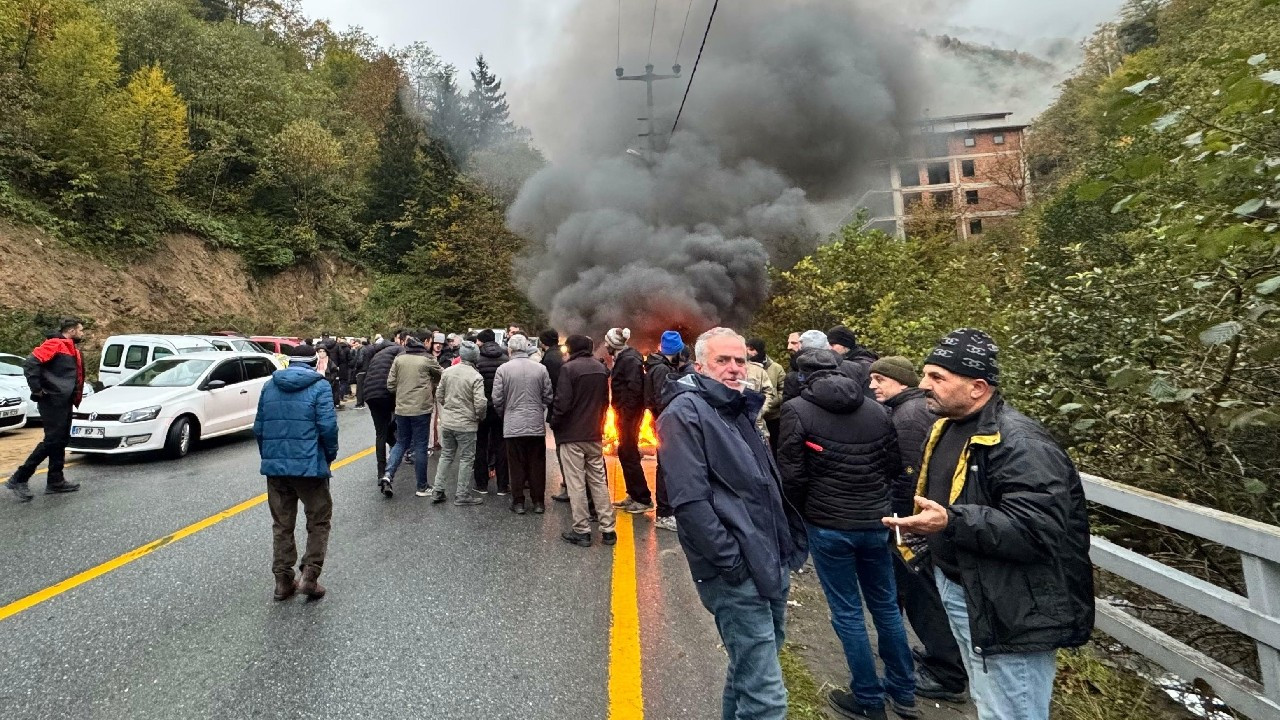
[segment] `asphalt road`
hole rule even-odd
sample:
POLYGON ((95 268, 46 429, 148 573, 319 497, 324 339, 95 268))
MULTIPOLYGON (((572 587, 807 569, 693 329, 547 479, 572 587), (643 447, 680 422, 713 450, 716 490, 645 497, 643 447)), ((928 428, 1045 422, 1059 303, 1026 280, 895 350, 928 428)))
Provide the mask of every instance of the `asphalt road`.
MULTIPOLYGON (((634 543, 584 549, 563 543, 558 535, 570 525, 568 506, 550 502, 546 516, 516 516, 493 494, 482 507, 434 506, 412 494, 412 468, 401 469, 396 498, 387 501, 376 490, 371 454, 339 468, 331 484, 336 508, 323 581, 330 593, 321 601, 271 601, 270 518, 265 502, 168 542, 129 562, 119 557, 265 493, 251 435, 211 442, 180 462, 154 459, 82 462, 67 474, 84 485, 76 494, 44 496, 42 476, 32 481, 35 501, 23 505, 0 496, 5 552, 0 553, 0 610, 94 568, 91 578, 0 620, 0 718, 520 718, 704 718, 717 716, 725 662, 711 618, 700 606, 675 534, 654 530, 650 516, 633 519, 634 543), (616 608, 638 609, 639 640, 614 626, 616 608), (625 704, 634 698, 642 671, 643 716, 625 704), (614 556, 634 552, 634 573, 614 556)), ((373 444, 368 414, 340 412, 341 458, 357 455, 373 444)))

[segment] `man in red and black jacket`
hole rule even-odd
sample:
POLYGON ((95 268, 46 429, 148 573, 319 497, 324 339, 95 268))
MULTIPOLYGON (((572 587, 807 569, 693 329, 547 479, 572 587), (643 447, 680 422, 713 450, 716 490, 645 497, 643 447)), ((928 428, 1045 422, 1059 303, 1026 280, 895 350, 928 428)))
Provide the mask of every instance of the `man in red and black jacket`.
POLYGON ((63 493, 78 490, 80 484, 67 482, 63 473, 66 449, 69 440, 73 408, 81 401, 84 379, 83 358, 77 346, 84 337, 83 325, 76 317, 61 320, 58 334, 36 347, 23 364, 32 399, 38 403, 45 438, 36 447, 26 461, 6 482, 6 486, 22 501, 30 501, 33 496, 26 485, 38 466, 47 458, 49 463, 45 493, 63 493))

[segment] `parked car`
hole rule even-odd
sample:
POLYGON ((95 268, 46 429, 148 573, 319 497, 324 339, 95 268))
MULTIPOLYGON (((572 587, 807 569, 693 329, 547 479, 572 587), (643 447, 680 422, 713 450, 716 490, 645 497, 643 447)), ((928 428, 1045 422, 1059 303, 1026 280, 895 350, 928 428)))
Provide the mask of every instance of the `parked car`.
POLYGON ((85 401, 73 415, 69 449, 79 453, 116 454, 161 450, 171 458, 185 457, 199 440, 249 430, 253 425, 262 388, 279 365, 271 356, 255 353, 208 351, 163 357, 149 364, 118 384, 102 391, 85 401))
POLYGON ((285 355, 289 355, 294 348, 302 344, 302 339, 295 337, 273 336, 250 336, 250 340, 260 345, 270 352, 285 355))
POLYGON ((245 337, 239 337, 212 335, 200 335, 195 337, 207 341, 220 351, 233 351, 275 354, 261 345, 245 337))
POLYGON ((7 390, 0 390, 0 433, 22 427, 26 421, 26 407, 23 397, 11 393, 7 390))
POLYGON ((108 338, 104 344, 99 364, 99 379, 104 387, 114 386, 148 364, 160 358, 176 355, 210 351, 218 349, 210 342, 194 336, 178 335, 154 335, 139 334, 113 336, 108 338))
MULTIPOLYGON (((40 413, 38 405, 35 401, 30 399, 30 390, 24 374, 23 367, 24 357, 8 353, 0 353, 0 395, 8 396, 16 394, 22 399, 24 407, 24 423, 31 424, 40 421, 40 413)), ((88 397, 94 394, 93 386, 86 381, 83 386, 82 397, 88 397)))

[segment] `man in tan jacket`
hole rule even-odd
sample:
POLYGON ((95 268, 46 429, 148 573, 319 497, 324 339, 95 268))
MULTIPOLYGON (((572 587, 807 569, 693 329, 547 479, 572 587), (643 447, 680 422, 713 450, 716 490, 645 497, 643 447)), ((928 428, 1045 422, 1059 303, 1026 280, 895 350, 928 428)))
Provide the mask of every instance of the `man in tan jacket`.
POLYGON ((473 467, 475 461, 478 426, 485 417, 488 403, 484 390, 484 381, 475 366, 479 358, 479 350, 475 343, 465 340, 459 347, 460 362, 444 370, 438 388, 439 415, 437 419, 439 430, 441 447, 434 487, 434 503, 444 502, 446 486, 451 482, 456 482, 455 505, 479 505, 484 500, 471 490, 473 467))
POLYGON ((427 477, 429 434, 432 409, 435 401, 435 387, 441 377, 442 367, 418 339, 406 333, 396 340, 405 347, 405 352, 395 358, 388 375, 387 387, 395 396, 395 417, 397 442, 388 459, 387 471, 378 483, 385 497, 391 497, 394 477, 409 448, 413 450, 416 460, 414 464, 417 489, 416 495, 423 498, 430 494, 427 477))

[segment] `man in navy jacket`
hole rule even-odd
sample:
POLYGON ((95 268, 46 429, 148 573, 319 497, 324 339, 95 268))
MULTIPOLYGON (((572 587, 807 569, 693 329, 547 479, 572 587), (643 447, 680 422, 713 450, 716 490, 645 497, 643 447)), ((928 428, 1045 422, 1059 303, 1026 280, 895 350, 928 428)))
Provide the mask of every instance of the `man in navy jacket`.
POLYGON ((261 458, 260 472, 267 477, 269 505, 273 521, 273 572, 276 578, 274 599, 283 601, 298 591, 315 600, 324 596, 325 588, 318 583, 328 542, 332 512, 332 501, 329 489, 330 467, 338 453, 338 428, 332 395, 328 382, 315 369, 315 350, 299 346, 290 359, 290 367, 274 372, 261 394, 254 426, 261 458), (297 558, 294 532, 299 500, 306 511, 307 541, 301 567, 302 579, 295 584, 294 569, 297 558))

